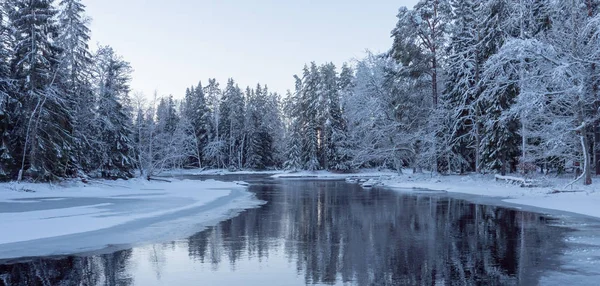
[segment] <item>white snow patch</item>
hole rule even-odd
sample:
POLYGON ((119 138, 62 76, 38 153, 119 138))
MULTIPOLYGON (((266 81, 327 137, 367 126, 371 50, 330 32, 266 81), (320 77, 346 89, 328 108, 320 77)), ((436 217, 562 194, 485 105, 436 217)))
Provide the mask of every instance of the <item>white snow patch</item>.
MULTIPOLYGON (((192 222, 196 226, 220 221, 229 217, 233 211, 256 206, 260 203, 249 193, 245 191, 246 187, 234 182, 223 182, 212 180, 175 180, 168 182, 148 181, 140 178, 126 181, 95 181, 90 184, 70 181, 58 185, 26 183, 0 183, 0 250, 0 258, 16 257, 14 253, 9 254, 11 247, 24 242, 61 237, 85 233, 107 229, 105 241, 101 235, 88 243, 78 242, 78 250, 99 249, 111 244, 140 242, 139 237, 121 237, 116 241, 112 241, 106 237, 116 237, 110 230, 115 227, 130 224, 132 228, 142 228, 180 219, 179 214, 194 216, 196 209, 203 214, 201 218, 195 217, 192 222)), ((27 256, 56 254, 49 249, 45 249, 40 253, 27 253, 27 256)), ((165 228, 161 230, 172 235, 179 230, 165 228)), ((183 227, 180 222, 177 227, 183 227)), ((145 235, 149 240, 151 235, 145 235)))
POLYGON ((562 187, 573 178, 560 178, 546 177, 536 178, 535 182, 544 187, 521 187, 510 182, 533 182, 517 177, 501 177, 509 180, 497 180, 499 176, 474 174, 468 175, 433 176, 429 174, 406 174, 408 175, 395 176, 382 182, 386 187, 408 189, 425 189, 438 190, 456 193, 497 197, 502 197, 505 202, 554 210, 570 212, 600 218, 600 191, 600 178, 596 178, 594 184, 590 186, 574 185, 573 189, 563 190, 562 187))
POLYGON ((210 169, 206 170, 194 169, 177 169, 173 170, 162 171, 159 175, 164 176, 190 175, 203 175, 207 176, 226 175, 269 175, 285 173, 285 171, 277 170, 258 171, 246 170, 232 171, 225 169, 210 169))

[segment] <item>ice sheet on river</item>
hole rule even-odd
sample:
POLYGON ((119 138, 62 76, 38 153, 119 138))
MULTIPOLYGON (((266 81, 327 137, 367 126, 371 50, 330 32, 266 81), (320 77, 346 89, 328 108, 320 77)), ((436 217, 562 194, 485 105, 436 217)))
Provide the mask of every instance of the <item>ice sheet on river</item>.
POLYGON ((89 185, 71 182, 66 185, 32 184, 18 184, 12 183, 0 184, 0 259, 28 256, 55 255, 82 252, 101 249, 111 245, 122 245, 181 238, 192 234, 206 226, 215 224, 231 216, 242 209, 256 206, 259 202, 242 186, 231 182, 184 180, 175 180, 170 183, 136 179, 127 181, 97 181, 89 185))

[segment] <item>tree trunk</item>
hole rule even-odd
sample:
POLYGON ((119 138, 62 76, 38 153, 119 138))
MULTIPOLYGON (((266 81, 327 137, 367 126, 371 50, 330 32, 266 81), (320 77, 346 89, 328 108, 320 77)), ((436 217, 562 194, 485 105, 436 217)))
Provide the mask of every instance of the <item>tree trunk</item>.
POLYGON ((480 173, 481 172, 481 168, 480 167, 481 165, 480 160, 481 162, 480 147, 479 149, 480 141, 480 135, 479 124, 477 123, 475 123, 476 132, 475 133, 476 146, 475 147, 475 169, 476 173, 480 173))
POLYGON ((582 146, 583 158, 584 162, 583 163, 584 181, 584 185, 591 185, 592 183, 591 170, 589 154, 590 154, 589 149, 589 144, 587 136, 587 132, 585 126, 582 128, 580 137, 582 146))

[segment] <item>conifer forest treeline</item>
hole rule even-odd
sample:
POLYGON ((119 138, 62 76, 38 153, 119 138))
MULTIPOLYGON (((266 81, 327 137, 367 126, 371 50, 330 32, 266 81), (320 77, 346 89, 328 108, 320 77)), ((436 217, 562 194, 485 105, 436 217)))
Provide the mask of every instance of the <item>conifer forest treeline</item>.
POLYGON ((5 180, 26 179, 45 181, 71 177, 131 178, 136 174, 152 175, 169 168, 197 168, 323 170, 346 172, 366 167, 407 168, 443 173, 491 172, 505 173, 562 173, 577 168, 584 184, 590 184, 593 173, 600 174, 600 66, 600 27, 599 0, 421 0, 413 8, 399 7, 396 27, 390 27, 393 43, 385 53, 368 55, 338 67, 331 63, 308 63, 295 77, 295 88, 284 94, 273 93, 265 84, 242 88, 231 78, 225 84, 212 79, 192 85, 181 96, 143 95, 132 92, 130 86, 132 67, 109 46, 89 47, 90 32, 82 0, 3 0, 0 9, 0 177, 5 180))

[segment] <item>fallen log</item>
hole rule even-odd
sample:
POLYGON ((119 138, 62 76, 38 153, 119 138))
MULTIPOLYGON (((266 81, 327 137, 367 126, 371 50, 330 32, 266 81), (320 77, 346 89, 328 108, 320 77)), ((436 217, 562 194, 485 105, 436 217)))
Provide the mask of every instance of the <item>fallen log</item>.
POLYGON ((528 179, 520 178, 521 177, 507 176, 495 175, 495 180, 498 181, 500 180, 505 181, 509 183, 517 184, 521 187, 535 187, 538 185, 536 181, 528 179))
POLYGON ((155 181, 166 182, 171 183, 171 181, 166 179, 156 178, 149 176, 147 176, 147 180, 150 181, 155 181))

